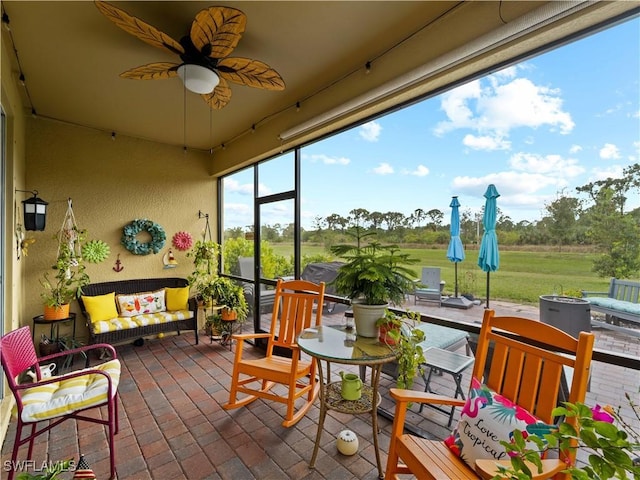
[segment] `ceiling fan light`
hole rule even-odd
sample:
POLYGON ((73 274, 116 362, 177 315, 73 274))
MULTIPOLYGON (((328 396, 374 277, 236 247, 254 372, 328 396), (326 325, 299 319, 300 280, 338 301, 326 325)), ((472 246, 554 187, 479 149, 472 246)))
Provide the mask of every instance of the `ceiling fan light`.
POLYGON ((219 77, 214 71, 202 66, 194 64, 181 64, 177 70, 178 76, 182 79, 187 89, 195 93, 202 94, 206 94, 212 92, 219 83, 219 77))

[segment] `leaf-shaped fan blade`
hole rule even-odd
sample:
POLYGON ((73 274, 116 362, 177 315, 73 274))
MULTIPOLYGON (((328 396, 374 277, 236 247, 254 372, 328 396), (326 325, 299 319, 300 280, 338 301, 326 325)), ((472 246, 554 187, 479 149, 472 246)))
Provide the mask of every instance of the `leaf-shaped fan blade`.
POLYGON ((235 83, 261 89, 272 90, 284 90, 285 84, 279 73, 261 61, 237 57, 239 58, 226 58, 222 60, 217 64, 216 69, 220 76, 235 83))
POLYGON ((213 109, 221 109, 225 107, 230 100, 232 92, 227 83, 224 79, 220 78, 220 82, 216 87, 211 93, 201 95, 207 104, 213 109))
POLYGON ((133 35, 152 46, 164 49, 171 53, 180 55, 184 53, 184 49, 180 43, 161 31, 137 18, 130 15, 124 11, 106 2, 100 1, 95 1, 95 4, 102 14, 119 27, 128 33, 133 35))
POLYGON ((202 10, 197 14, 192 24, 190 34, 191 40, 195 47, 206 56, 217 59, 227 57, 237 45, 246 26, 246 17, 244 13, 234 8, 217 6, 202 10))
POLYGON ((120 74, 120 77, 130 79, 146 80, 171 78, 177 76, 177 69, 180 64, 164 62, 158 62, 137 67, 126 71, 120 74))

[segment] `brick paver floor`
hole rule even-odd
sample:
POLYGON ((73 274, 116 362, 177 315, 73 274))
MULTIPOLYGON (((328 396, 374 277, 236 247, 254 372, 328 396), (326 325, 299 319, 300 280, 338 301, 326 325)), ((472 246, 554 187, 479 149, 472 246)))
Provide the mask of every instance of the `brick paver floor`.
MULTIPOLYGON (((148 339, 143 346, 124 345, 118 346, 118 354, 124 365, 120 388, 120 433, 115 437, 118 480, 279 479, 377 479, 369 414, 354 416, 332 412, 328 413, 315 470, 308 467, 315 439, 319 410, 317 401, 306 417, 293 427, 285 428, 281 425, 284 405, 258 400, 243 408, 225 412, 220 406, 227 401, 234 352, 201 336, 199 345, 195 346, 193 332, 177 336, 166 336, 162 339, 148 339), (336 451, 335 436, 344 428, 354 431, 360 440, 357 455, 344 456, 336 451)), ((67 422, 37 440, 33 458, 38 463, 73 457, 83 454, 99 479, 108 478, 109 464, 104 427, 94 424, 67 422)), ((623 392, 638 395, 640 372, 594 362, 588 402, 617 405, 624 404, 623 392)), ((438 438, 448 435, 447 415, 426 407, 422 413, 412 412, 408 417, 416 427, 438 438)), ((597 331, 597 348, 640 356, 640 339, 606 331, 597 331)), ((432 316, 481 321, 482 307, 463 310, 422 306, 416 308, 432 316)), ((511 314, 537 318, 537 309, 498 302, 491 302, 498 314, 511 314)), ((386 463, 391 421, 379 416, 379 437, 383 467, 386 463)), ((450 376, 441 376, 432 381, 433 390, 445 394, 453 394, 450 376)), ((2 450, 2 463, 9 460, 15 432, 15 422, 11 422, 2 450)), ((382 409, 392 411, 393 405, 386 392, 394 381, 386 376, 381 383, 382 409)), ((340 323, 345 309, 338 306, 332 315, 327 314, 325 323, 340 323)), ((463 378, 463 385, 468 385, 470 368, 463 378)), ((258 353, 252 346, 244 346, 248 353, 258 353)), ((418 378, 414 389, 420 389, 424 386, 418 378)), ((27 449, 23 446, 18 457, 24 458, 27 449)))

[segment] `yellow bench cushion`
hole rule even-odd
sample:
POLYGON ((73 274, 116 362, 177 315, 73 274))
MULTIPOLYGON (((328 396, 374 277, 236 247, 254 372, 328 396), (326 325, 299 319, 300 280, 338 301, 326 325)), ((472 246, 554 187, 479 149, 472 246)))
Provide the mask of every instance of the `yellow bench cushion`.
POLYGON ((189 310, 181 310, 170 312, 159 312, 151 314, 138 315, 131 317, 117 317, 92 323, 92 330, 94 334, 106 333, 120 330, 124 330, 144 326, 165 323, 180 320, 185 320, 193 317, 193 312, 189 310))

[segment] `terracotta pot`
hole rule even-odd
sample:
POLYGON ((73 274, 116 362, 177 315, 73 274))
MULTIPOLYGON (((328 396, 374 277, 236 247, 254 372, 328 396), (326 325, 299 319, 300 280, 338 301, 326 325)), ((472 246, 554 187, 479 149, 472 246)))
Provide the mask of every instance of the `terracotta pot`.
POLYGON ((233 310, 231 310, 227 308, 223 308, 221 311, 221 319, 225 321, 233 321, 237 320, 237 313, 233 310))
POLYGON ((57 320, 67 318, 69 317, 70 308, 70 304, 64 304, 58 307, 52 307, 45 305, 44 308, 44 320, 57 320))
POLYGON ((379 333, 378 340, 382 343, 389 345, 396 345, 396 340, 386 333, 390 330, 392 330, 397 327, 390 327, 387 325, 381 325, 379 328, 379 333))

